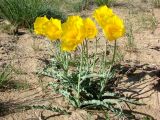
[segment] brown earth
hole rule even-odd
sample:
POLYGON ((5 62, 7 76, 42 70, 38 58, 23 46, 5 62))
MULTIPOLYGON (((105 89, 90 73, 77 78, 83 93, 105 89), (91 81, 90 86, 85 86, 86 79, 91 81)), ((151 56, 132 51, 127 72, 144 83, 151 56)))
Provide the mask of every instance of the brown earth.
MULTIPOLYGON (((94 119, 101 120, 102 115, 95 112, 93 115, 89 115, 85 110, 75 110, 66 102, 62 96, 56 94, 52 94, 51 90, 46 88, 47 83, 54 80, 50 78, 37 75, 36 72, 40 69, 44 68, 46 64, 46 60, 49 59, 52 54, 52 47, 49 43, 47 39, 42 37, 37 37, 32 34, 24 29, 19 30, 23 34, 14 36, 7 33, 1 30, 0 35, 0 68, 3 68, 6 64, 10 64, 13 68, 12 77, 10 81, 17 82, 21 82, 29 86, 25 89, 7 89, 4 91, 0 91, 0 120, 40 120, 43 118, 49 120, 90 120, 94 119), (72 115, 62 115, 44 110, 16 110, 16 107, 20 105, 38 105, 48 105, 64 107, 72 111, 72 115)), ((160 9, 155 8, 151 9, 150 4, 135 1, 128 5, 128 2, 119 2, 122 4, 117 4, 113 9, 116 13, 126 20, 129 18, 131 23, 133 24, 134 45, 134 50, 128 50, 126 46, 127 42, 127 37, 124 37, 118 40, 121 51, 124 59, 122 63, 124 66, 128 66, 128 72, 132 73, 128 75, 123 75, 123 79, 119 81, 120 85, 117 89, 121 90, 123 92, 128 96, 131 96, 137 98, 141 98, 141 102, 145 103, 147 105, 139 106, 131 106, 132 110, 153 116, 155 120, 160 120, 160 54, 160 9), (157 21, 156 29, 155 27, 154 31, 151 26, 152 21, 150 21, 145 24, 141 17, 146 16, 150 16, 153 12, 157 21), (129 16, 129 11, 133 13, 129 16), (132 72, 133 68, 135 70, 132 72)), ((87 16, 92 14, 93 7, 92 10, 82 11, 81 15, 87 16)), ((100 42, 99 47, 102 48, 103 46, 103 42, 100 42)), ((5 24, 3 20, 0 25, 5 24)), ((102 41, 104 39, 102 36, 102 41)))

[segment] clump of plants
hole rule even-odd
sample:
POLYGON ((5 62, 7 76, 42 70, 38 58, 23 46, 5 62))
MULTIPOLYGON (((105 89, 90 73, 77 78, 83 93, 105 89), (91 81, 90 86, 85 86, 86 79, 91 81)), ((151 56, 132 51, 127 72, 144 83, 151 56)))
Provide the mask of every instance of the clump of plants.
POLYGON ((99 6, 104 5, 111 6, 115 0, 95 0, 95 3, 99 6))
POLYGON ((159 8, 160 8, 160 0, 152 0, 152 4, 153 2, 154 7, 159 8))
POLYGON ((123 114, 120 102, 134 102, 128 99, 123 95, 113 89, 113 86, 115 78, 115 71, 114 66, 116 62, 117 43, 117 39, 121 37, 125 34, 125 27, 122 19, 114 13, 111 9, 106 6, 102 6, 94 10, 93 17, 97 22, 103 31, 106 39, 104 48, 102 52, 98 54, 98 43, 101 39, 98 34, 98 30, 93 20, 89 17, 84 19, 79 16, 69 16, 66 21, 62 25, 60 20, 52 18, 48 19, 46 16, 37 18, 34 24, 34 30, 36 34, 46 36, 55 47, 53 57, 50 61, 50 63, 41 73, 44 75, 46 75, 58 80, 56 82, 52 82, 48 84, 53 88, 55 93, 61 94, 68 100, 70 104, 77 108, 99 109, 104 110, 108 110, 113 112, 118 115, 122 115, 123 114), (89 44, 91 43, 88 41, 94 41, 94 54, 90 53, 89 44), (108 42, 114 42, 113 49, 110 50, 108 55, 108 42))
POLYGON ((38 16, 42 16, 46 15, 50 18, 51 17, 58 18, 62 20, 65 20, 65 15, 61 12, 58 9, 54 4, 50 4, 49 2, 42 0, 1 0, 0 9, 0 14, 2 17, 3 18, 7 20, 14 26, 15 26, 15 31, 16 33, 18 31, 18 27, 22 26, 23 27, 31 28, 33 23, 38 16))
POLYGON ((6 66, 5 68, 0 71, 0 89, 6 86, 8 82, 11 77, 11 68, 10 70, 9 66, 6 66))

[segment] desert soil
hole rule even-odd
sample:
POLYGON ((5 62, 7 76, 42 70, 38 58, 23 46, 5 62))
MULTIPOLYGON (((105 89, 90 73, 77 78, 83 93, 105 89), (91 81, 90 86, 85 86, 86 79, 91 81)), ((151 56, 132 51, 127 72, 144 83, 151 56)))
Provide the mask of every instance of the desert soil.
MULTIPOLYGON (((56 94, 52 94, 52 90, 45 88, 49 81, 55 81, 48 77, 41 76, 37 75, 37 71, 42 70, 45 66, 47 61, 52 53, 52 47, 49 43, 47 39, 42 37, 38 37, 34 35, 25 29, 20 29, 20 35, 11 35, 7 32, 1 29, 0 34, 0 71, 5 65, 10 64, 13 70, 11 79, 9 80, 15 83, 22 83, 27 87, 25 88, 15 89, 11 88, 7 88, 4 90, 0 90, 0 120, 41 120, 40 116, 48 120, 82 120, 101 119, 101 115, 95 112, 92 116, 88 115, 85 110, 75 110, 66 102, 62 96, 56 94), (62 106, 72 111, 72 115, 60 115, 56 113, 50 112, 46 110, 17 110, 16 107, 20 105, 43 105, 62 106)), ((128 66, 128 72, 135 70, 129 75, 124 75, 120 81, 120 85, 117 89, 123 91, 126 95, 131 96, 137 98, 141 98, 141 102, 147 104, 140 106, 131 106, 131 110, 135 111, 150 115, 156 120, 160 120, 160 13, 160 9, 156 8, 151 9, 147 3, 141 3, 140 1, 134 5, 134 1, 131 6, 126 2, 121 2, 121 4, 117 4, 113 9, 116 13, 126 20, 129 18, 133 25, 134 45, 135 43, 134 50, 128 50, 126 46, 127 42, 127 37, 124 37, 118 40, 119 47, 123 55, 123 61, 121 62, 124 66, 128 66), (149 22, 145 24, 141 17, 146 16, 150 16, 151 12, 153 12, 157 21, 157 25, 153 32, 149 22), (129 15, 129 10, 133 14, 129 15)), ((93 8, 90 9, 81 13, 85 16, 91 15, 93 8)), ((5 26, 6 21, 2 20, 1 25, 5 26)), ((104 45, 101 43, 100 48, 104 45)))

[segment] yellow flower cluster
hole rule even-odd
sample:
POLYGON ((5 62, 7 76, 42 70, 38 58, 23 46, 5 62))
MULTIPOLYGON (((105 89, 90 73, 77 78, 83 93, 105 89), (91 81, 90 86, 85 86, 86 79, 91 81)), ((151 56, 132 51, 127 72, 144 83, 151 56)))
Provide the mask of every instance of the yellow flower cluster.
MULTIPOLYGON (((37 17, 34 24, 34 30, 36 34, 43 35, 52 40, 60 39, 61 43, 61 46, 62 50, 70 52, 71 51, 75 50, 78 45, 82 43, 85 39, 92 39, 96 37, 98 32, 98 31, 94 22, 89 18, 83 19, 79 16, 69 16, 66 22, 62 24, 60 20, 51 18, 52 19, 48 19, 45 15, 44 17, 37 17)), ((114 40, 115 40, 124 35, 125 29, 123 22, 123 20, 113 13, 111 9, 106 6, 102 6, 95 10, 93 15, 95 19, 102 28, 105 35, 107 39, 111 41, 114 40)))
POLYGON ((51 40, 59 39, 60 38, 62 33, 61 22, 60 20, 51 18, 50 20, 45 16, 43 17, 37 17, 34 23, 34 30, 37 35, 43 35, 47 37, 51 40))
POLYGON ((95 23, 89 18, 87 18, 84 20, 79 16, 69 16, 66 22, 62 24, 62 27, 63 31, 61 40, 62 42, 62 50, 66 51, 70 51, 75 50, 76 47, 83 42, 85 38, 86 38, 90 39, 95 37, 97 35, 97 31, 95 23))
POLYGON ((61 47, 62 45, 62 50, 66 51, 70 51, 75 50, 75 49, 77 46, 77 45, 82 43, 84 39, 83 21, 83 19, 81 17, 77 16, 69 16, 66 22, 62 24, 63 33, 62 36, 61 40, 62 44, 61 47))
POLYGON ((46 18, 46 16, 42 17, 38 17, 35 21, 34 26, 34 30, 36 34, 43 35, 50 39, 50 40, 54 40, 59 39, 61 40, 61 46, 62 50, 70 52, 71 51, 76 50, 74 49, 86 39, 84 38, 90 39, 94 38, 97 34, 97 29, 95 23, 89 18, 83 19, 79 16, 69 16, 66 22, 62 24, 60 20, 51 18, 50 20, 46 18))
POLYGON ((117 15, 113 13, 111 9, 106 6, 101 6, 103 7, 100 7, 94 11, 94 15, 93 15, 96 20, 98 23, 102 28, 106 38, 110 41, 118 39, 118 38, 123 36, 125 32, 125 29, 124 24, 122 19, 117 16, 117 15))

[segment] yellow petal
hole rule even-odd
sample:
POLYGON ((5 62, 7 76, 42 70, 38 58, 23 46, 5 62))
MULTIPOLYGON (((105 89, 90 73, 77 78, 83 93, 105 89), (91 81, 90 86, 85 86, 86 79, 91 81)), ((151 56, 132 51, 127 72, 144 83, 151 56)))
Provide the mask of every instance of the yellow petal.
POLYGON ((84 30, 83 19, 79 16, 69 16, 66 22, 62 24, 62 29, 63 31, 61 39, 62 45, 62 50, 66 51, 70 51, 75 50, 76 47, 83 42, 84 38, 84 32, 83 28, 84 30))
POLYGON ((43 17, 37 17, 34 23, 34 32, 38 35, 44 35, 43 26, 45 23, 49 21, 47 17, 45 16, 43 17))
POLYGON ((123 20, 118 17, 119 16, 114 15, 114 16, 109 18, 106 23, 107 23, 105 27, 103 29, 105 36, 109 41, 115 40, 123 36, 125 32, 125 28, 124 25, 123 20))
POLYGON ((84 21, 84 27, 85 37, 91 39, 93 38, 97 35, 97 31, 98 32, 95 24, 90 18, 86 18, 84 21))
POLYGON ((51 18, 48 22, 45 23, 43 27, 44 33, 44 35, 50 39, 51 40, 53 40, 60 39, 60 38, 62 34, 61 21, 60 20, 51 18))
POLYGON ((105 26, 106 22, 106 20, 110 17, 114 15, 112 11, 113 10, 109 8, 105 5, 106 6, 102 6, 98 8, 94 11, 93 16, 101 27, 105 26))

